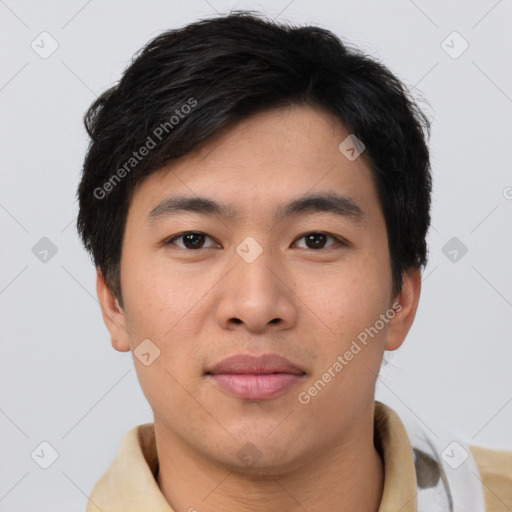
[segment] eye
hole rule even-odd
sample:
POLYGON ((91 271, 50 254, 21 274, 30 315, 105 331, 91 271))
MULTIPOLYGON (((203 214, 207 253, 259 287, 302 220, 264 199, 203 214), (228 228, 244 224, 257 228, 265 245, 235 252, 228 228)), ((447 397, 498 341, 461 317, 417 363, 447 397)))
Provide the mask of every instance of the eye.
POLYGON ((298 248, 315 249, 322 249, 329 248, 337 243, 344 245, 344 243, 338 238, 328 234, 320 232, 311 232, 313 233, 308 233, 298 238, 297 240, 305 240, 306 247, 300 247, 298 248), (335 240, 333 241, 336 243, 326 247, 325 246, 327 239, 335 240))
POLYGON ((215 244, 208 247, 204 247, 205 239, 214 240, 206 234, 199 232, 194 232, 190 231, 192 232, 187 232, 176 235, 169 239, 164 242, 164 245, 176 245, 181 248, 186 249, 194 250, 207 248, 216 246, 215 244), (182 244, 175 243, 175 241, 182 239, 182 244))

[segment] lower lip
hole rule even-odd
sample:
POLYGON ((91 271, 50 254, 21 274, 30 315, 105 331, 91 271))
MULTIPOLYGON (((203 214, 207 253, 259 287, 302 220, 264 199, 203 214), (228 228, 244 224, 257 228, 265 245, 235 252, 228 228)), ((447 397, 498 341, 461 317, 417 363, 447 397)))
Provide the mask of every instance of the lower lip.
POLYGON ((215 374, 210 376, 222 389, 239 398, 250 400, 263 400, 275 397, 287 390, 302 380, 304 375, 285 373, 277 373, 273 374, 215 374))

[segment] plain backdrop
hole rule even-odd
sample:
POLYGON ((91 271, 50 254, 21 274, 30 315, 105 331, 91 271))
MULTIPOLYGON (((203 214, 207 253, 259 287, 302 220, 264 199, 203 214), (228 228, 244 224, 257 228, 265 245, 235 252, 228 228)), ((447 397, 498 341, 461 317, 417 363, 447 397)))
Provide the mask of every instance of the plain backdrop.
POLYGON ((377 398, 434 432, 447 429, 464 442, 496 448, 512 449, 512 235, 512 65, 512 4, 511 0, 453 1, 398 0, 388 1, 279 0, 256 2, 213 0, 166 1, 76 0, 0 0, 0 147, 1 169, 0 208, 2 258, 0 268, 1 347, 0 370, 0 428, 2 440, 0 462, 0 511, 83 511, 89 491, 113 458, 125 433, 134 426, 152 420, 151 411, 140 389, 130 353, 117 353, 111 346, 96 298, 94 269, 75 232, 77 208, 75 196, 87 140, 81 117, 95 97, 118 80, 134 53, 161 31, 233 9, 254 9, 281 20, 319 25, 355 44, 387 65, 411 90, 433 122, 431 148, 434 183, 432 227, 429 236, 430 261, 424 273, 422 296, 416 321, 402 349, 389 355, 390 363, 379 377, 377 398), (40 465, 56 458, 47 470, 40 465))

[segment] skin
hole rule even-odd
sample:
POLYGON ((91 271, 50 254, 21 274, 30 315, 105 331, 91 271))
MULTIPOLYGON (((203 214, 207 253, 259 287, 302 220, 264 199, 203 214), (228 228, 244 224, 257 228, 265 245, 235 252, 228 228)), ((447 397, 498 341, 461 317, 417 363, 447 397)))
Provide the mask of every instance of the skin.
POLYGON ((97 292, 114 349, 131 352, 148 337, 160 350, 160 356, 148 366, 133 358, 143 392, 152 407, 160 466, 157 482, 175 512, 227 510, 248 511, 378 511, 383 489, 383 465, 373 443, 373 428, 375 384, 385 350, 399 349, 414 319, 420 293, 420 270, 407 271, 400 295, 393 297, 386 227, 369 166, 363 156, 350 162, 337 147, 349 134, 339 120, 323 110, 309 106, 294 106, 257 113, 198 150, 147 177, 135 190, 129 209, 121 256, 121 281, 124 303, 122 309, 98 271, 97 292), (299 384, 268 401, 241 400, 219 389, 204 373, 205 369, 229 355, 242 352, 252 354, 273 353, 282 354, 307 372, 299 384), (364 212, 360 220, 327 212, 306 212, 275 221, 275 207, 311 193, 334 193, 350 197, 364 212), (375 323, 397 301, 402 308, 356 356, 305 406, 298 401, 298 392, 307 391, 350 346, 360 333, 375 323), (147 216, 166 197, 176 194, 207 197, 232 207, 239 216, 232 218, 184 212, 148 223, 147 216), (203 249, 187 249, 182 237, 165 246, 164 242, 186 230, 206 233, 203 249), (264 250, 256 260, 247 264, 235 250, 250 235, 264 250), (248 442, 255 446, 261 458, 252 467, 236 455, 248 442), (327 237, 320 248, 310 248, 303 236, 321 231, 339 239, 327 237))

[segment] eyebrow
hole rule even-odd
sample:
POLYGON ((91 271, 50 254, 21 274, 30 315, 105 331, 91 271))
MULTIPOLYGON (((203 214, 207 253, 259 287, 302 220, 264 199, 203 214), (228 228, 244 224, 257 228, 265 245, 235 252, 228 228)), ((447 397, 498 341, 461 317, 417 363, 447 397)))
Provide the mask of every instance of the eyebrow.
MULTIPOLYGON (((295 215, 321 212, 330 213, 357 221, 363 220, 364 212, 354 200, 346 196, 333 193, 325 194, 312 194, 301 197, 277 208, 274 216, 278 220, 295 215)), ((147 221, 152 224, 177 214, 191 212, 212 216, 221 216, 231 220, 238 216, 236 210, 229 206, 204 197, 169 196, 161 202, 148 214, 147 221)))

